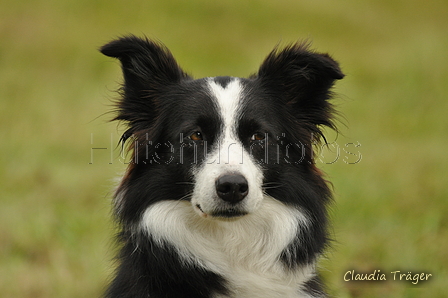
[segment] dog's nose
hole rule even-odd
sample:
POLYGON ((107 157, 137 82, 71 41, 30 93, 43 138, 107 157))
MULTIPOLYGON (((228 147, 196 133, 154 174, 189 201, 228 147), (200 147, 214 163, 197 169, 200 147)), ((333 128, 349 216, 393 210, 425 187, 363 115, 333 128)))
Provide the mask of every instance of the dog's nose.
POLYGON ((248 183, 245 177, 240 174, 227 174, 220 177, 216 180, 216 191, 219 197, 223 200, 232 204, 236 204, 241 201, 247 196, 248 192, 248 183))

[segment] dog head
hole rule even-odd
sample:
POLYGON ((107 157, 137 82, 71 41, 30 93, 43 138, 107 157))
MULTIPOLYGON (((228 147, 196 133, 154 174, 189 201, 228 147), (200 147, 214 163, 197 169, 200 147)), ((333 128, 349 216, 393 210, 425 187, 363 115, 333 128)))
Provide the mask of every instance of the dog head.
POLYGON ((312 154, 312 144, 322 135, 321 126, 334 127, 332 120, 331 89, 335 80, 341 79, 343 75, 338 65, 329 55, 312 52, 307 44, 299 43, 273 50, 264 61, 256 74, 248 78, 218 77, 195 80, 180 68, 170 52, 162 44, 132 36, 118 39, 102 47, 101 52, 108 56, 118 58, 122 66, 124 81, 115 119, 124 121, 128 128, 121 140, 131 139, 132 162, 117 192, 116 209, 123 221, 131 220, 157 200, 186 200, 200 217, 215 219, 237 218, 256 211, 267 195, 287 203, 300 205, 300 198, 284 185, 286 180, 306 192, 305 184, 318 185, 312 154))

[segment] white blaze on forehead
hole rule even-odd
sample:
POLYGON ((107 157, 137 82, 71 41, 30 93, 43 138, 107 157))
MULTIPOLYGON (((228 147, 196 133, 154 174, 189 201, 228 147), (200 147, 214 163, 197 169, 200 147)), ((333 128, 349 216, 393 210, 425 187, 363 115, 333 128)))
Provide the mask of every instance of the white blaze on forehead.
POLYGON ((218 83, 212 80, 209 81, 210 90, 217 101, 222 118, 224 123, 225 135, 226 138, 234 135, 235 131, 235 127, 237 122, 238 112, 242 89, 240 81, 236 78, 231 81, 224 87, 218 83))
POLYGON ((219 112, 223 122, 223 130, 220 136, 218 136, 219 140, 218 146, 220 147, 218 150, 219 154, 217 162, 228 164, 243 164, 243 148, 238 139, 236 129, 238 121, 242 88, 239 79, 234 78, 224 87, 212 79, 209 82, 210 91, 217 103, 219 112))

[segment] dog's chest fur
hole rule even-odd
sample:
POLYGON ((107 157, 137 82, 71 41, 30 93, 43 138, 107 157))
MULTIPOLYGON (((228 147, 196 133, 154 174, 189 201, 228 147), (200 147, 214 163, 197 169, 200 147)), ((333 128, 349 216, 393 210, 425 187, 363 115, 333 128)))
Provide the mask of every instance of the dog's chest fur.
MULTIPOLYGON (((308 297, 306 293, 301 293, 301 287, 314 276, 315 264, 304 265, 293 269, 286 269, 284 264, 280 261, 280 256, 297 235, 297 229, 306 229, 307 219, 299 212, 286 206, 271 198, 265 197, 263 204, 256 213, 231 222, 212 221, 198 217, 187 202, 180 202, 166 201, 157 203, 146 211, 143 217, 140 228, 154 240, 161 245, 166 242, 173 246, 186 264, 196 265, 221 275, 226 279, 232 292, 231 298, 249 298, 253 297, 262 298, 282 297, 287 298, 308 297)), ((216 298, 223 298, 224 296, 216 295, 216 298)))

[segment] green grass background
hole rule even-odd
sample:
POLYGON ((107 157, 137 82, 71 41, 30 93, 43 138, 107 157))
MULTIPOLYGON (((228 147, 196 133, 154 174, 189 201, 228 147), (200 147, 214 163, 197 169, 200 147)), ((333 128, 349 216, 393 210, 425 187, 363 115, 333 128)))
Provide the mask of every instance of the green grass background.
POLYGON ((197 77, 223 75, 246 76, 256 71, 264 56, 278 43, 284 44, 307 37, 319 51, 328 52, 338 60, 347 76, 337 84, 336 91, 339 95, 335 102, 345 118, 339 135, 330 134, 329 141, 336 141, 317 162, 334 184, 335 202, 331 211, 335 243, 320 265, 331 294, 336 297, 445 297, 448 278, 448 192, 447 188, 448 104, 448 2, 440 0, 299 1, 295 0, 165 1, 2 0, 0 7, 0 297, 99 297, 113 268, 114 245, 111 239, 115 230, 110 218, 110 201, 114 180, 125 167, 115 147, 122 128, 108 121, 111 117, 109 110, 121 77, 118 63, 100 54, 96 49, 114 37, 129 33, 161 40, 170 48, 182 66, 197 77), (376 269, 385 274, 395 270, 432 273, 433 277, 427 282, 414 286, 407 282, 344 282, 343 275, 348 270, 371 272, 376 269), (93 151, 93 161, 90 165, 92 147, 108 148, 93 151))

